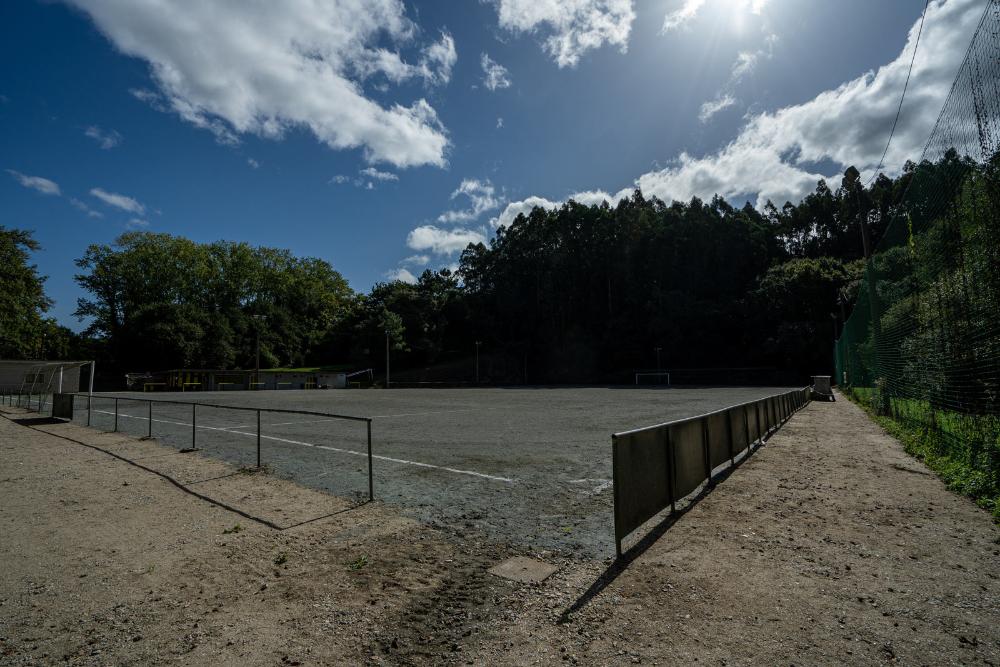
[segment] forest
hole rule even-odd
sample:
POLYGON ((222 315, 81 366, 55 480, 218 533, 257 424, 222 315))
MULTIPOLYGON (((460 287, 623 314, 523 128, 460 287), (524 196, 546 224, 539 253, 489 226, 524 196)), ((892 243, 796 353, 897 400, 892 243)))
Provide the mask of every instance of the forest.
POLYGON ((0 356, 8 358, 97 358, 105 374, 176 368, 253 368, 259 335, 261 367, 367 366, 384 373, 387 339, 395 379, 473 381, 478 350, 482 383, 630 382, 635 369, 767 368, 790 380, 833 371, 833 339, 853 305, 864 268, 860 220, 867 220, 876 242, 892 218, 914 173, 935 165, 908 163, 898 178, 880 177, 866 187, 849 173, 835 188, 823 181, 798 204, 733 207, 720 197, 668 204, 637 191, 617 204, 586 206, 570 201, 553 211, 537 208, 498 230, 489 244, 470 245, 462 252, 457 272, 426 270, 414 284, 395 281, 376 284, 368 293, 356 293, 328 261, 294 256, 286 250, 228 241, 201 244, 169 234, 135 231, 122 234, 111 244, 92 244, 77 261, 77 281, 86 293, 75 310, 85 329, 77 335, 48 318, 44 282, 29 258, 39 247, 28 230, 0 228, 3 283, 19 286, 4 293, 0 314, 5 335, 0 356))

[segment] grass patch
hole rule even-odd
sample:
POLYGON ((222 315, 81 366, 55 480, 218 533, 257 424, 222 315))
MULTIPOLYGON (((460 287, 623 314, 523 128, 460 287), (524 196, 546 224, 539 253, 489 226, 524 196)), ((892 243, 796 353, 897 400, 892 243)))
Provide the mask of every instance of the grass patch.
POLYGON ((233 534, 241 532, 245 529, 238 523, 237 523, 229 529, 224 529, 222 534, 226 535, 227 534, 233 534))
POLYGON ((368 559, 366 555, 363 555, 352 561, 348 563, 348 568, 353 571, 359 570, 365 567, 368 563, 368 559))
POLYGON ((848 397, 866 411, 870 418, 903 444, 905 451, 922 462, 941 477, 949 489, 972 499, 981 507, 991 512, 995 522, 1000 524, 1000 420, 994 417, 963 414, 939 410, 934 411, 926 401, 892 398, 890 415, 878 415, 876 391, 866 388, 851 388, 845 392, 848 397))
POLYGON ((288 562, 288 556, 287 552, 279 552, 275 557, 273 561, 275 565, 282 565, 288 562))

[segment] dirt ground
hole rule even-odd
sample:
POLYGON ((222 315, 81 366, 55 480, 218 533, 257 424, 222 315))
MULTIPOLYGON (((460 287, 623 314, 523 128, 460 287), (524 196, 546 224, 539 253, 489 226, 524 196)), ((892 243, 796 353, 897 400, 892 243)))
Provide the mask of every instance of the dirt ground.
POLYGON ((487 540, 479 531, 428 527, 378 502, 359 505, 264 474, 247 474, 222 463, 124 436, 35 419, 9 407, 0 424, 0 665, 59 664, 114 665, 569 664, 1000 664, 1000 532, 987 514, 951 492, 848 401, 832 404, 811 404, 792 418, 769 442, 674 521, 628 554, 624 565, 534 552, 487 540), (513 555, 535 556, 560 568, 541 584, 518 584, 491 575, 487 569, 513 555))

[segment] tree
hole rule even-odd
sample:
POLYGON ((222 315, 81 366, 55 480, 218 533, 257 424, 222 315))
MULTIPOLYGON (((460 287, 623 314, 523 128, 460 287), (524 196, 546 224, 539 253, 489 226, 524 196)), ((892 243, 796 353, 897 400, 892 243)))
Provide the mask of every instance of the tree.
POLYGON ((14 359, 40 358, 43 354, 43 335, 51 325, 44 320, 44 314, 50 307, 52 302, 44 293, 45 277, 39 275, 36 265, 30 263, 30 253, 41 250, 31 231, 0 227, 0 307, 0 331, 4 332, 0 340, 0 357, 14 359))

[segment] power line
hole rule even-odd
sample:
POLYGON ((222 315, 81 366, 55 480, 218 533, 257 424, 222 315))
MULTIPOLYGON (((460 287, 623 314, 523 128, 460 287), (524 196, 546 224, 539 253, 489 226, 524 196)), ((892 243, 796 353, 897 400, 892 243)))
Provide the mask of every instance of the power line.
POLYGON ((887 143, 879 162, 873 174, 866 185, 870 185, 881 171, 899 119, 901 110, 912 71, 927 11, 929 0, 925 0, 925 6, 922 13, 918 32, 903 89, 887 143))

